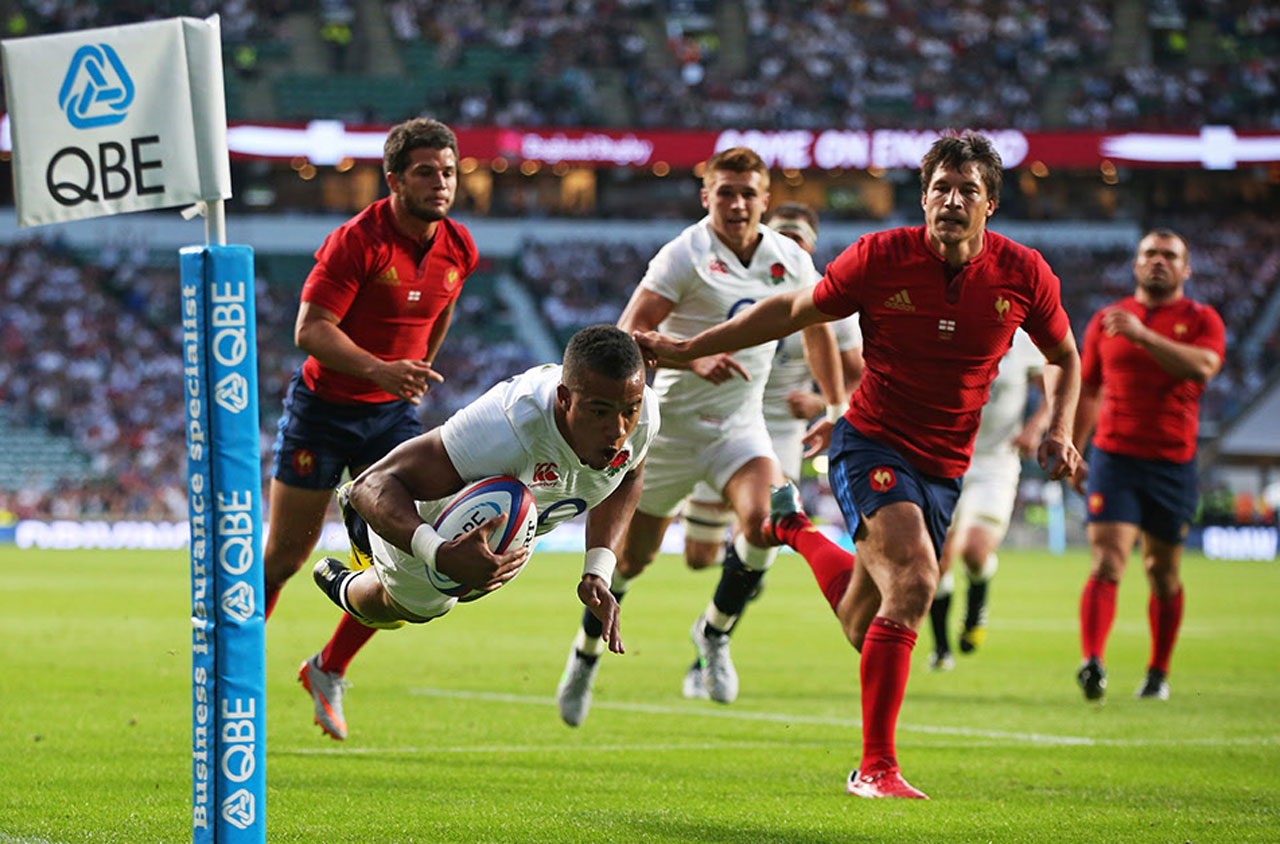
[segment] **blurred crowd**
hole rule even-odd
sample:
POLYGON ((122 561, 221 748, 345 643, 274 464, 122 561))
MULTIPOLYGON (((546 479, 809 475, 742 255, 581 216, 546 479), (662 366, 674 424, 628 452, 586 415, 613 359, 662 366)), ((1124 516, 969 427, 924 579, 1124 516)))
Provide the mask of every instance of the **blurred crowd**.
MULTIPOLYGON (((66 440, 89 464, 86 476, 43 487, 23 477, 0 478, 0 509, 25 517, 182 519, 185 512, 185 447, 181 381, 178 279, 172 265, 155 265, 142 244, 109 246, 88 259, 56 243, 29 241, 0 247, 0 291, 7 306, 0 313, 0 403, 8 425, 43 430, 66 440)), ((1228 353, 1222 373, 1210 383, 1202 411, 1206 419, 1224 423, 1237 415, 1280 365, 1280 332, 1273 332, 1252 360, 1242 354, 1242 342, 1280 279, 1280 221, 1253 214, 1226 219, 1186 218, 1164 222, 1185 233, 1192 246, 1191 294, 1217 308, 1226 322, 1228 353)), ((539 304, 542 320, 560 343, 585 324, 615 321, 659 245, 582 240, 524 243, 509 270, 539 304)), ((480 291, 460 298, 452 329, 435 363, 447 380, 433 389, 419 412, 427 428, 436 425, 493 384, 540 361, 509 330, 515 319, 494 296, 480 291)), ((291 342, 301 278, 256 280, 262 467, 264 481, 269 476, 275 424, 290 375, 303 357, 291 342)), ((1084 245, 1042 250, 1064 282, 1064 300, 1078 335, 1096 309, 1133 291, 1130 249, 1099 250, 1084 245)), ((843 244, 823 243, 816 260, 819 268, 836 255, 843 244)))
POLYGON ((1280 127, 1280 7, 1237 0, 1188 0, 1130 4, 1140 12, 1125 29, 1117 24, 1117 0, 1086 0, 1072 5, 1040 0, 984 0, 913 2, 906 0, 746 0, 727 13, 692 26, 673 13, 674 4, 635 0, 516 0, 501 4, 431 0, 399 0, 388 9, 397 36, 406 42, 424 39, 440 46, 442 67, 473 46, 495 46, 538 61, 536 75, 458 94, 444 103, 446 118, 462 124, 600 125, 611 121, 646 127, 750 127, 767 128, 998 126, 1022 128, 1185 128, 1223 121, 1235 126, 1280 127), (601 100, 618 90, 626 95, 622 108, 609 111, 601 100), (618 79, 621 87, 602 91, 599 85, 618 79), (727 28, 742 25, 741 38, 732 38, 727 28))
MULTIPOLYGON (((88 461, 86 477, 72 477, 46 486, 22 476, 0 478, 0 509, 24 517, 183 520, 186 512, 185 409, 183 405, 178 276, 171 264, 154 266, 142 245, 111 245, 88 261, 57 243, 30 241, 0 246, 0 293, 7 306, 0 312, 0 405, 7 426, 42 430, 61 438, 88 461)), ((450 335, 435 363, 446 379, 424 402, 419 416, 432 427, 496 382, 539 362, 515 341, 486 342, 471 329, 502 322, 502 308, 484 297, 461 298, 450 335)), ((275 427, 289 378, 304 356, 293 346, 293 326, 302 279, 282 279, 272 284, 260 276, 256 282, 262 473, 269 478, 275 427)))
MULTIPOLYGON (((437 85, 423 108, 452 124, 754 128, 870 127, 937 128, 954 125, 1022 128, 1184 129, 1225 122, 1238 128, 1280 128, 1280 5, 1244 0, 1081 0, 1073 5, 1040 0, 705 0, 701 3, 655 0, 391 0, 377 25, 405 49, 426 46, 440 72, 458 68, 473 49, 503 56, 511 67, 481 71, 481 78, 437 85)), ((93 3, 82 0, 22 0, 5 22, 9 36, 105 25, 175 15, 220 13, 227 45, 290 38, 282 26, 288 11, 314 17, 313 37, 332 54, 329 71, 360 74, 379 48, 367 10, 348 0, 304 4, 291 0, 171 0, 159 3, 93 3)), ((360 113, 360 103, 331 103, 332 115, 360 113)), ((423 72, 407 60, 408 72, 423 72)))

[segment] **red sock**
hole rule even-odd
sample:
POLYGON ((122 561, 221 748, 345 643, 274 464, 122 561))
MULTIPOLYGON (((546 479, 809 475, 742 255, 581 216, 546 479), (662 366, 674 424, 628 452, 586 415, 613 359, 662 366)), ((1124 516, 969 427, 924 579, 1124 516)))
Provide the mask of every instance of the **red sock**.
POLYGON ((1114 582, 1090 578, 1085 585, 1080 604, 1080 621, 1082 653, 1085 660, 1093 658, 1102 659, 1115 614, 1118 584, 1114 582))
POLYGON ((1180 589, 1176 594, 1162 601, 1152 594, 1148 604, 1148 615, 1152 641, 1151 658, 1149 668, 1154 668, 1167 675, 1173 649, 1182 618, 1184 602, 1184 590, 1180 589))
POLYGON ((279 597, 283 584, 274 586, 268 585, 264 586, 264 621, 270 618, 279 597))
POLYGON ((878 615, 871 623, 862 648, 860 669, 863 742, 863 753, 859 770, 864 773, 897 765, 895 741, 896 723, 908 679, 911 653, 917 637, 912 629, 878 615))
POLYGON ((349 615, 344 614, 341 619, 333 635, 321 653, 321 667, 324 671, 344 674, 349 664, 359 650, 375 633, 376 629, 365 626, 349 615))
POLYGON ((833 610, 844 593, 853 572, 855 557, 830 540, 814 527, 807 517, 801 513, 788 517, 773 528, 777 538, 796 550, 808 563, 823 594, 833 610))

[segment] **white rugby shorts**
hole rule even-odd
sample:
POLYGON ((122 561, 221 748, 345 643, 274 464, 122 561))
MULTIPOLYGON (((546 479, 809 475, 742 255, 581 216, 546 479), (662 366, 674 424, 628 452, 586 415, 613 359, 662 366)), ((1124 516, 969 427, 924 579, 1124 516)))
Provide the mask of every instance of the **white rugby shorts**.
POLYGON ((953 530, 958 532, 969 525, 979 525, 995 533, 1002 539, 1007 531, 1016 499, 1021 467, 1021 462, 1015 452, 1004 454, 975 454, 968 470, 964 476, 962 490, 953 515, 953 530))
POLYGON ((732 476, 745 464, 758 457, 766 457, 778 461, 768 434, 762 422, 757 426, 736 429, 710 439, 686 435, 670 435, 661 430, 650 446, 643 473, 643 488, 637 508, 641 512, 661 518, 673 517, 680 511, 683 501, 701 481, 705 481, 714 493, 706 500, 716 500, 720 497, 714 491, 722 491, 732 476))

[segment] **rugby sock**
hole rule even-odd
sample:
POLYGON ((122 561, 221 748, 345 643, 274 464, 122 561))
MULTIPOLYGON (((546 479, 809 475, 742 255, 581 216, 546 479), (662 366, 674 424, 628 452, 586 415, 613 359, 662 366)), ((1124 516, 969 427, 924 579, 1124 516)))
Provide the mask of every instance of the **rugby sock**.
POLYGON ((971 629, 983 626, 989 581, 983 580, 981 581, 970 581, 968 586, 966 600, 965 627, 971 629))
POLYGON ((998 558, 994 552, 989 554, 981 571, 977 574, 970 573, 968 579, 965 624, 965 628, 974 628, 982 626, 985 622, 985 613, 988 594, 988 586, 998 567, 998 558))
POLYGON ((934 652, 940 654, 949 653, 951 649, 947 629, 947 623, 954 584, 954 575, 950 571, 941 577, 930 608, 930 624, 935 643, 934 652))
POLYGON ((860 670, 863 742, 863 751, 859 771, 866 772, 897 766, 895 741, 896 723, 904 695, 909 673, 911 655, 917 636, 912 629, 878 615, 870 624, 861 653, 860 670))
POLYGON ((727 547, 725 559, 721 567, 721 577, 714 594, 707 616, 708 632, 726 634, 733 626, 776 555, 776 548, 759 548, 751 545, 740 535, 727 547))
POLYGON ((1180 588, 1176 594, 1162 600, 1154 594, 1150 596, 1148 606, 1148 616, 1152 640, 1151 657, 1149 668, 1157 669, 1167 676, 1174 646, 1183 616, 1184 590, 1180 588))
POLYGON ((796 514, 782 520, 774 529, 776 537, 797 551, 808 563, 824 596, 834 611, 852 576, 855 559, 854 555, 843 549, 816 529, 804 514, 796 514))
POLYGON ((1096 658, 1101 661, 1103 657, 1107 640, 1115 615, 1118 584, 1116 582, 1090 578, 1085 585, 1080 604, 1080 623, 1082 652, 1084 659, 1096 658))
POLYGON ((336 672, 343 675, 354 656, 374 634, 376 630, 361 623, 352 615, 343 615, 332 637, 321 652, 321 668, 327 672, 336 672))
POLYGON ((264 585, 264 622, 270 618, 279 597, 283 584, 278 585, 264 585))

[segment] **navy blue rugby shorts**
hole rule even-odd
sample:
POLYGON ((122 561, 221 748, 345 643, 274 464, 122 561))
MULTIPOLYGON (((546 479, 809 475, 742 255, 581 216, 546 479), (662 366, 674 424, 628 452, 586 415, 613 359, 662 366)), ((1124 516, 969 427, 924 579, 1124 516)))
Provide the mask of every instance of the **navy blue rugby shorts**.
POLYGON ((287 485, 310 489, 332 489, 338 486, 344 469, 362 468, 376 461, 402 442, 423 433, 413 404, 403 400, 346 405, 323 401, 304 384, 300 368, 293 373, 283 404, 284 411, 278 422, 274 448, 273 477, 287 485))

